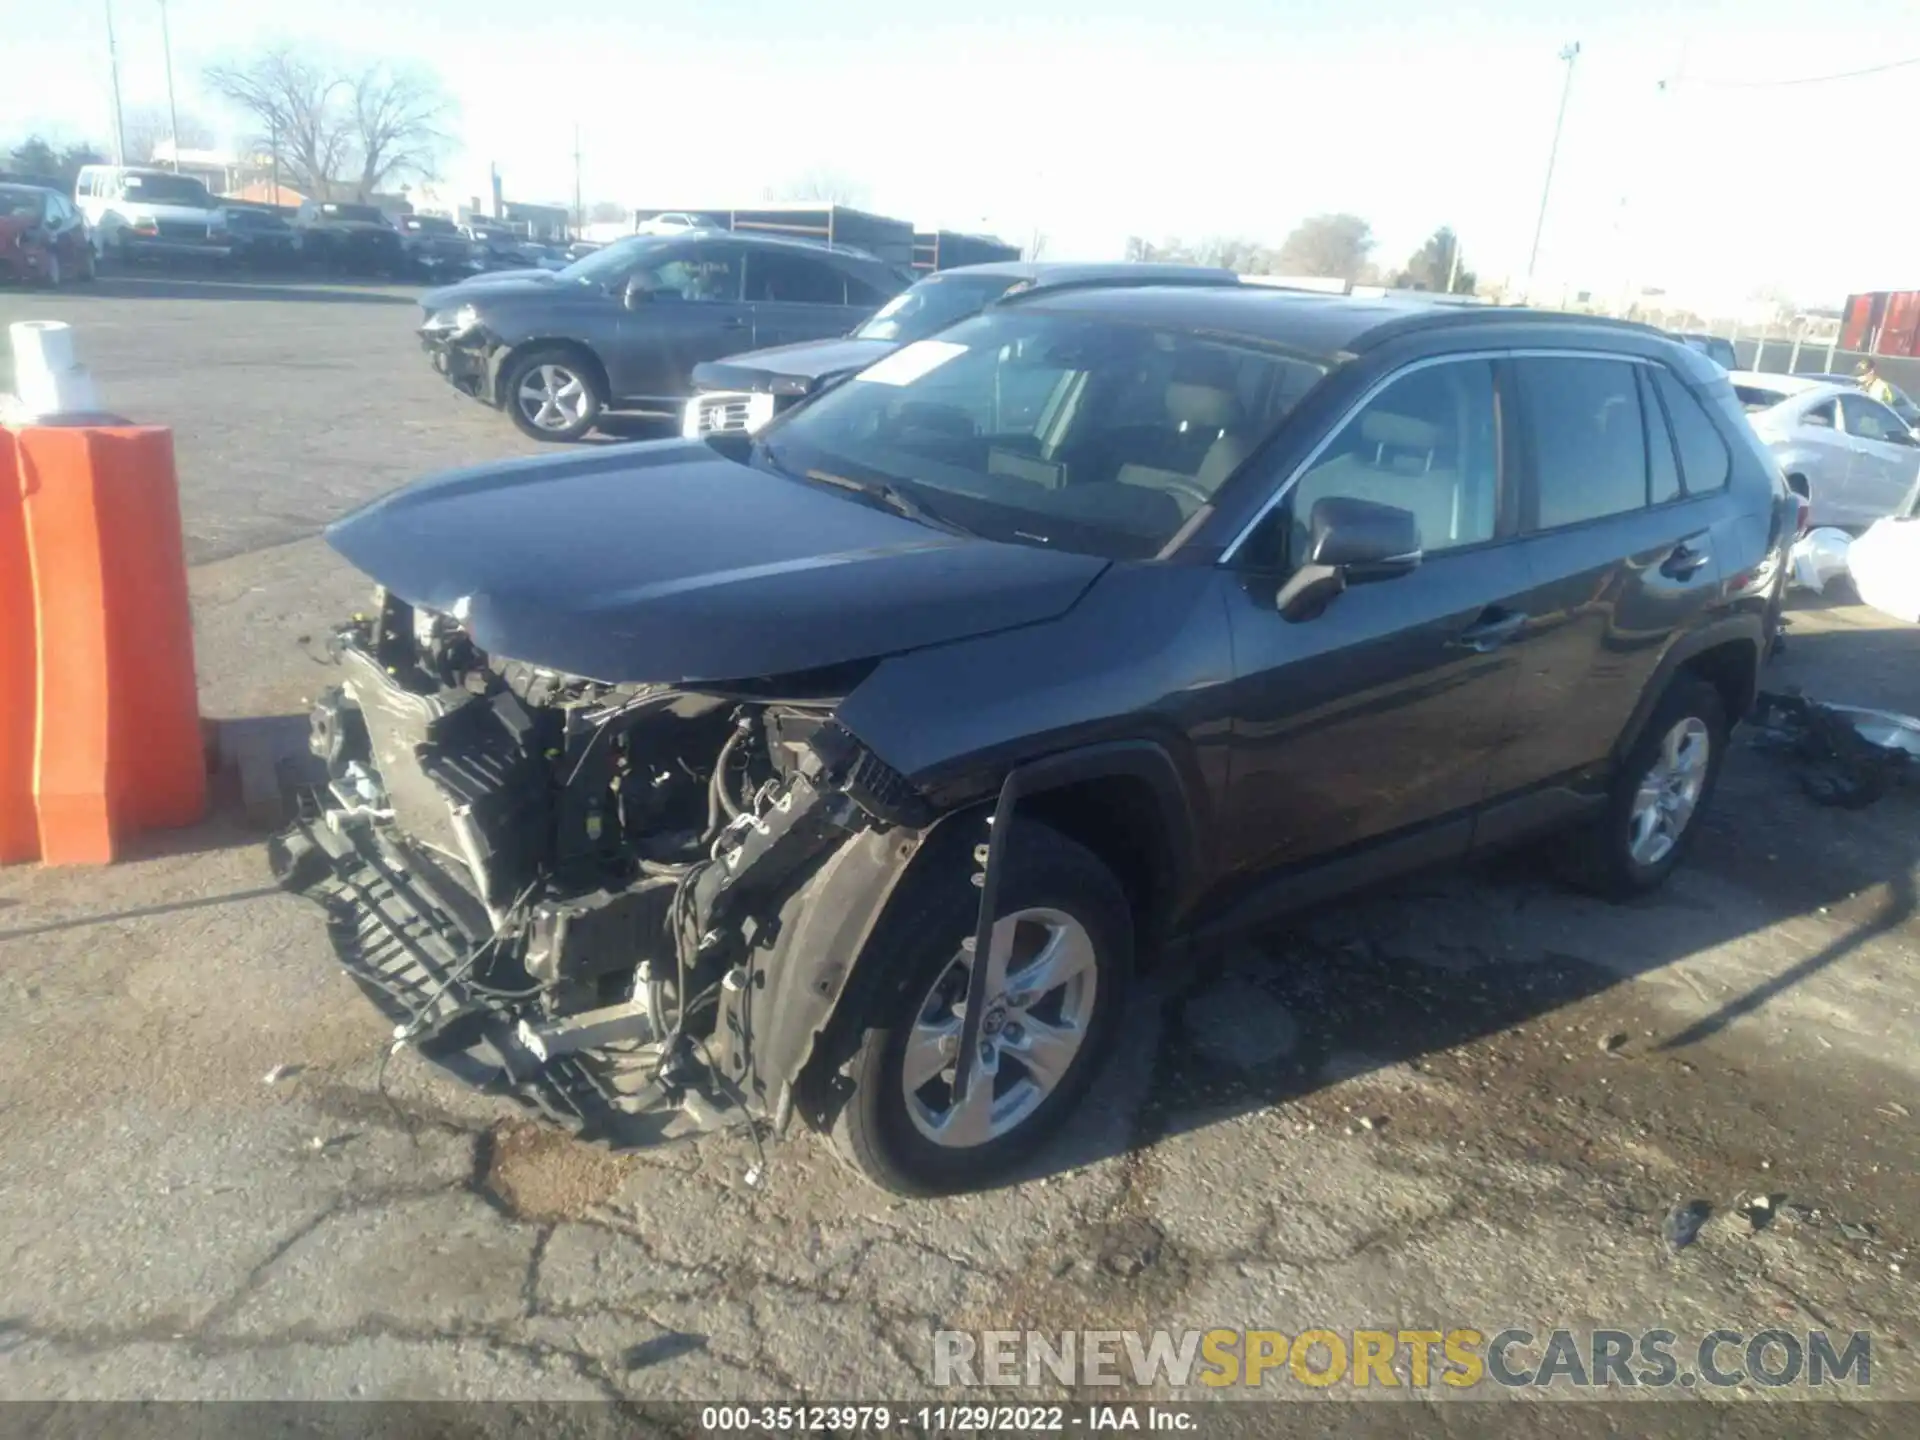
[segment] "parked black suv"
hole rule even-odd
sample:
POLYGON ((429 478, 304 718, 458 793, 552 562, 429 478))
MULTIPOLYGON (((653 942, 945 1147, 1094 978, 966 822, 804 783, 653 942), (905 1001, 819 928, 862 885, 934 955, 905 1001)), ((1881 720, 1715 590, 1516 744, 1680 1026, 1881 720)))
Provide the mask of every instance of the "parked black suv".
POLYGON ((336 274, 364 276, 400 276, 405 270, 405 250, 400 233, 377 206, 308 200, 300 205, 292 222, 302 261, 336 274))
POLYGON ((423 1051, 623 1144, 747 1114, 819 1126, 877 1183, 905 1192, 985 1184, 1063 1122, 1109 1050, 1135 967, 1294 906, 1400 871, 1560 829, 1573 875, 1608 895, 1661 883, 1694 838, 1734 725, 1751 704, 1795 512, 1720 369, 1654 330, 1569 316, 1220 286, 1035 291, 907 347, 748 436, 671 440, 457 472, 400 490, 331 527, 332 546, 379 582, 374 609, 335 638, 344 677, 313 715, 329 781, 271 852, 277 875, 326 904, 339 954, 423 1051))
POLYGON ((587 255, 558 271, 489 275, 424 295, 421 339, 436 368, 462 391, 504 409, 519 429, 538 440, 567 441, 583 436, 607 409, 678 418, 691 388, 691 372, 698 363, 764 345, 841 335, 907 285, 897 269, 861 253, 769 236, 695 231, 687 235, 629 237, 587 255))
POLYGON ((1007 295, 1074 285, 1165 284, 1238 284, 1239 276, 1229 269, 1191 265, 1130 262, 1095 263, 1011 261, 958 267, 921 278, 846 336, 765 349, 697 365, 692 374, 694 393, 684 412, 682 433, 693 439, 724 431, 751 431, 806 396, 869 365, 909 343, 932 335, 1007 295))

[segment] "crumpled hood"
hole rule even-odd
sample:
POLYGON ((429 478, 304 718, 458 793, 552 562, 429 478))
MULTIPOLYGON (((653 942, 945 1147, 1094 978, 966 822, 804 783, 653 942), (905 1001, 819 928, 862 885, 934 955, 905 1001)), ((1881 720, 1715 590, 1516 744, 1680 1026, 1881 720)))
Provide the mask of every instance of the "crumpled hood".
POLYGON ((491 654, 608 682, 698 683, 781 675, 930 646, 1057 617, 1067 611, 1108 564, 1096 557, 953 535, 890 513, 826 487, 737 463, 702 441, 663 441, 508 462, 444 474, 397 491, 330 526, 326 538, 339 553, 399 597, 415 605, 463 616, 475 643, 491 654))
POLYGON ((422 307, 431 311, 486 299, 549 293, 557 283, 556 272, 542 269, 492 271, 474 275, 451 285, 426 291, 418 299, 422 307))
POLYGON ((691 373, 696 389, 760 392, 782 395, 805 395, 822 380, 866 368, 899 348, 893 341, 842 338, 775 347, 698 364, 691 373))

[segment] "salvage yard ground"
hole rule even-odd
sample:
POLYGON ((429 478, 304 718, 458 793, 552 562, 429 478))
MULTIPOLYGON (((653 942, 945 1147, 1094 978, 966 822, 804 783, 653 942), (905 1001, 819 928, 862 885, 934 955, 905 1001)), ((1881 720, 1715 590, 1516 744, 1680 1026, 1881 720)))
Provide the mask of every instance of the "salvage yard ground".
MULTIPOLYGON (((1779 760, 1741 745, 1696 853, 1663 895, 1617 908, 1569 896, 1528 857, 1419 880, 1314 915, 1154 979, 1087 1114, 1022 1187, 944 1202, 897 1202, 861 1185, 804 1133, 775 1148, 757 1186, 745 1136, 620 1157, 541 1130, 401 1054, 380 1074, 387 1028, 332 963, 318 910, 271 890, 259 840, 228 807, 195 831, 152 837, 112 870, 0 870, 0 1397, 896 1398, 927 1395, 934 1328, 1622 1328, 1871 1331, 1874 1398, 1920 1399, 1920 914, 1920 792, 1853 813, 1815 807, 1779 760), (1675 1205, 1712 1207, 1698 1240, 1676 1253, 1662 1235, 1675 1205)), ((363 601, 363 585, 314 538, 326 519, 417 474, 535 448, 431 374, 413 341, 410 291, 127 279, 64 295, 0 295, 0 319, 69 319, 111 409, 175 430, 207 715, 297 714, 324 679, 302 640, 363 601)), ((1920 632, 1853 605, 1796 606, 1789 650, 1767 676, 1830 699, 1920 712, 1920 632)), ((1899 1408, 1825 1409, 1820 1434, 1912 1434, 1899 1408)), ((1721 1434, 1724 1416, 1693 1406, 1685 1433, 1721 1434)))

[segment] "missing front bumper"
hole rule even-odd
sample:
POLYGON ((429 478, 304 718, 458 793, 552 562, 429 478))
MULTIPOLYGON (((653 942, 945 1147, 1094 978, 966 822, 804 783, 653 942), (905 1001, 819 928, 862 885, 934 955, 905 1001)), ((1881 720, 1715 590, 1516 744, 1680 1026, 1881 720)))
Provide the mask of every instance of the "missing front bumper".
POLYGON ((622 1026, 606 1011, 552 1021, 486 992, 470 979, 484 942, 464 933, 447 909, 435 903, 431 861, 395 853, 365 821, 309 811, 271 840, 268 860, 281 886, 318 903, 326 913, 329 938, 340 964, 408 1042, 427 1058, 475 1089, 515 1099, 580 1137, 624 1149, 654 1145, 745 1122, 745 1110, 695 1088, 669 1088, 654 1077, 660 1056, 642 1024, 622 1026))

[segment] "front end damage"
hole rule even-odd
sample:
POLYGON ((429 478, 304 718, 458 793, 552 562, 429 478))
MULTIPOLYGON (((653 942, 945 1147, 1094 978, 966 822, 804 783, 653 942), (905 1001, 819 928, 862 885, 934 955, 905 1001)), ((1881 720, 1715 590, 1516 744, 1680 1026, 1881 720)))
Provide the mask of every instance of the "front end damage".
POLYGON ((758 1116, 784 1127, 819 1041, 883 909, 940 818, 912 787, 836 722, 833 673, 725 687, 603 684, 482 655, 458 621, 378 592, 375 611, 340 630, 331 644, 343 674, 312 711, 312 746, 326 773, 269 848, 279 883, 322 904, 339 960, 395 1024, 395 1044, 410 1043, 470 1083, 519 1097, 582 1134, 626 1147, 758 1116))

